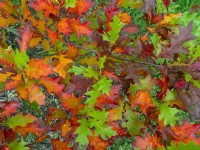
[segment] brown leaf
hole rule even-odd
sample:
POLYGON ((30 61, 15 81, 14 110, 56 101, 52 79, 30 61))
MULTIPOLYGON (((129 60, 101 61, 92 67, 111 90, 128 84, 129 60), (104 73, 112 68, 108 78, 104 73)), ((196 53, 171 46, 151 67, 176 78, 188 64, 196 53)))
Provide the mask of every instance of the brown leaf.
POLYGON ((54 139, 56 140, 52 139, 51 138, 52 147, 53 145, 53 150, 70 150, 72 149, 68 146, 66 141, 61 142, 60 139, 54 139))
POLYGON ((196 87, 191 83, 189 85, 188 94, 182 91, 184 90, 180 89, 177 89, 177 92, 180 99, 183 103, 186 108, 186 109, 190 115, 191 119, 194 120, 200 118, 200 100, 199 102, 200 96, 200 89, 196 87))
POLYGON ((191 22, 186 28, 184 28, 180 27, 179 30, 179 34, 178 36, 174 35, 172 34, 174 33, 169 33, 171 44, 171 46, 169 47, 163 46, 163 51, 161 55, 162 56, 169 59, 172 59, 174 54, 181 52, 182 53, 187 53, 188 51, 187 49, 182 46, 184 42, 191 40, 192 40, 196 37, 192 35, 191 36, 192 24, 191 22))

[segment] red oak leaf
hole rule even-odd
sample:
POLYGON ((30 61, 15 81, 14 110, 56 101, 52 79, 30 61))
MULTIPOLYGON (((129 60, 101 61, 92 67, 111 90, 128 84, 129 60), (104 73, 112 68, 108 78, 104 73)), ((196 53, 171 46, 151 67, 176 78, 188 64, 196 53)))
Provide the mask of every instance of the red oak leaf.
POLYGON ((19 38, 15 40, 18 42, 18 43, 20 47, 20 51, 28 50, 29 46, 33 33, 31 25, 27 25, 29 24, 25 25, 25 27, 22 32, 21 41, 19 38))
POLYGON ((33 84, 30 84, 28 88, 29 94, 29 100, 32 104, 33 101, 37 102, 38 105, 45 105, 46 103, 45 99, 46 97, 44 93, 43 93, 38 85, 31 83, 33 84))
POLYGON ((154 46, 155 45, 147 43, 146 46, 141 40, 142 45, 142 49, 141 54, 140 54, 143 58, 148 59, 149 56, 157 57, 153 54, 154 46))
POLYGON ((195 133, 199 133, 200 125, 198 124, 189 124, 188 120, 185 120, 183 124, 180 126, 176 126, 172 127, 173 133, 174 131, 174 138, 176 139, 173 141, 179 143, 180 141, 185 143, 189 143, 188 142, 193 140, 194 141, 197 143, 200 141, 200 138, 195 138, 195 133))
POLYGON ((54 5, 54 3, 48 0, 36 0, 32 2, 31 2, 29 6, 35 9, 35 11, 42 11, 44 13, 45 17, 48 17, 52 14, 56 16, 57 14, 58 16, 59 11, 59 7, 54 5))
POLYGON ((60 79, 60 77, 51 78, 43 76, 40 78, 39 84, 42 84, 46 87, 49 94, 52 92, 54 92, 57 96, 61 91, 62 93, 62 89, 63 90, 65 86, 62 84, 60 84, 58 83, 60 79))
POLYGON ((114 85, 113 87, 112 85, 109 95, 104 94, 98 98, 95 104, 96 107, 102 108, 104 106, 110 107, 117 106, 117 99, 119 98, 120 94, 121 85, 114 85))
POLYGON ((48 28, 46 28, 47 34, 48 32, 48 36, 50 39, 52 44, 55 45, 56 43, 57 38, 58 40, 58 31, 54 32, 50 29, 48 28))
POLYGON ((78 20, 74 20, 70 23, 72 23, 71 26, 72 31, 78 34, 78 37, 80 37, 84 34, 88 36, 91 36, 92 35, 92 31, 88 26, 88 24, 90 23, 86 22, 82 24, 81 25, 79 18, 78 20))
POLYGON ((89 141, 88 149, 95 150, 102 150, 106 149, 106 147, 110 145, 109 141, 106 141, 102 139, 98 136, 95 136, 94 132, 93 131, 93 136, 90 136, 88 137, 89 141))
POLYGON ((52 139, 51 138, 52 147, 53 145, 53 150, 73 150, 66 144, 68 143, 64 141, 62 142, 61 143, 60 139, 54 139, 56 140, 52 139))
POLYGON ((130 104, 131 102, 131 106, 132 110, 137 104, 139 106, 142 112, 146 115, 147 112, 146 112, 148 108, 153 107, 155 107, 152 101, 151 94, 150 96, 149 92, 145 91, 138 91, 136 95, 132 96, 132 95, 129 96, 130 104))
POLYGON ((12 114, 16 112, 20 105, 20 104, 16 102, 12 102, 10 103, 9 103, 4 106, 3 107, 3 111, 4 112, 0 113, 0 116, 2 114, 6 116, 7 117, 11 116, 12 114))
POLYGON ((168 7, 170 4, 170 0, 163 0, 163 2, 166 8, 168 9, 168 7))
POLYGON ((72 32, 70 26, 69 19, 67 18, 62 18, 61 21, 59 21, 57 25, 58 31, 64 33, 62 34, 67 35, 72 32))
POLYGON ((48 76, 49 74, 53 74, 54 72, 52 68, 51 69, 50 65, 47 64, 44 59, 31 59, 28 64, 29 66, 30 67, 25 70, 27 75, 29 79, 34 79, 32 78, 38 79, 42 76, 48 76))
POLYGON ((92 1, 90 0, 76 0, 76 4, 74 8, 70 8, 69 7, 68 12, 72 13, 76 13, 80 15, 88 11, 90 7, 91 9, 92 5, 92 1))
POLYGON ((152 136, 148 134, 144 137, 136 136, 136 142, 133 143, 133 147, 135 148, 139 148, 141 150, 148 150, 146 149, 150 150, 154 150, 158 148, 160 148, 164 145, 161 143, 160 144, 160 140, 157 134, 155 134, 152 136))
POLYGON ((84 104, 82 104, 82 98, 80 97, 77 98, 73 95, 75 94, 62 94, 61 99, 61 105, 67 109, 72 110, 72 114, 77 114, 84 106, 84 104))
POLYGON ((42 136, 43 133, 47 131, 47 127, 46 127, 43 125, 38 121, 37 121, 33 123, 30 123, 24 127, 20 127, 20 126, 13 129, 14 132, 17 133, 21 133, 23 137, 25 137, 30 133, 34 134, 38 137, 42 136))

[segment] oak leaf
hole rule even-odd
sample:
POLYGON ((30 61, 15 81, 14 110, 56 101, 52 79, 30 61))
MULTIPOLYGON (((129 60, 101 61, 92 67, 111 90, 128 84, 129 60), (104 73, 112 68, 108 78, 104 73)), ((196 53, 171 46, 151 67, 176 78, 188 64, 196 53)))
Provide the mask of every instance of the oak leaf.
POLYGON ((40 79, 39 84, 42 84, 46 87, 49 94, 52 92, 54 92, 57 96, 61 91, 62 93, 62 89, 63 90, 65 86, 62 84, 60 84, 58 83, 60 79, 60 77, 51 78, 49 77, 42 76, 40 79))
POLYGON ((29 68, 25 70, 26 73, 29 79, 34 79, 32 78, 38 79, 42 76, 47 76, 54 73, 53 69, 46 63, 45 59, 31 59, 28 64, 29 68))
POLYGON ((27 124, 25 127, 21 127, 19 126, 14 128, 13 131, 16 133, 21 133, 24 138, 30 133, 31 133, 37 136, 38 137, 42 136, 43 134, 44 133, 48 131, 47 127, 43 125, 38 121, 35 121, 37 122, 27 124))
POLYGON ((72 32, 71 28, 70 27, 70 23, 68 18, 62 18, 58 23, 57 25, 58 31, 64 33, 62 34, 67 35, 72 32))
POLYGON ((45 105, 46 103, 45 98, 46 98, 45 94, 44 94, 39 86, 35 84, 31 83, 30 84, 28 87, 29 95, 29 100, 31 103, 35 101, 35 103, 36 101, 38 105, 45 105))
POLYGON ((72 114, 77 114, 84 106, 84 104, 82 104, 82 98, 80 97, 77 98, 73 95, 75 94, 62 94, 61 99, 61 105, 65 107, 67 109, 72 110, 72 114))
POLYGON ((59 11, 59 7, 54 5, 54 3, 50 1, 46 0, 36 0, 32 2, 28 5, 31 7, 35 9, 35 11, 42 11, 44 13, 45 17, 48 17, 52 14, 56 16, 57 14, 58 16, 59 11))
POLYGON ((6 118, 8 119, 1 123, 4 125, 6 125, 13 129, 14 128, 18 126, 25 127, 27 124, 32 123, 38 119, 34 116, 30 114, 25 115, 25 116, 21 113, 19 113, 13 117, 6 118))
POLYGON ((52 57, 55 58, 59 59, 59 61, 56 66, 54 66, 53 70, 58 73, 59 73, 59 75, 65 79, 66 75, 67 72, 65 68, 67 64, 72 63, 72 60, 68 58, 67 59, 65 55, 57 55, 52 57))
POLYGON ((106 147, 110 144, 109 141, 104 140, 99 137, 100 136, 95 136, 94 132, 93 131, 93 135, 88 137, 89 141, 89 146, 87 147, 93 150, 99 150, 102 149, 100 150, 106 149, 106 147))
POLYGON ((54 150, 72 150, 68 145, 66 141, 60 141, 60 139, 51 139, 52 146, 54 150))
POLYGON ((129 97, 130 103, 131 103, 131 107, 132 109, 137 105, 138 105, 143 113, 146 114, 147 109, 151 107, 155 107, 154 103, 153 105, 151 94, 150 96, 149 92, 145 91, 139 91, 136 95, 132 96, 129 97))
POLYGON ((92 5, 92 1, 90 0, 76 0, 76 4, 74 8, 69 8, 68 11, 70 13, 76 13, 80 15, 88 11, 90 7, 91 9, 92 5))
POLYGON ((79 19, 77 20, 75 20, 71 21, 72 25, 71 23, 71 28, 73 32, 78 34, 78 38, 80 38, 83 34, 89 36, 93 35, 92 34, 92 30, 88 27, 89 24, 90 23, 86 22, 82 24, 81 24, 79 19))
POLYGON ((20 52, 25 51, 27 51, 29 47, 31 39, 33 35, 32 26, 27 24, 26 26, 25 24, 24 30, 23 28, 21 39, 17 38, 16 40, 18 43, 20 47, 20 52))
POLYGON ((4 105, 2 109, 3 109, 3 112, 0 112, 0 117, 2 115, 8 117, 12 115, 12 114, 16 112, 20 105, 20 104, 16 102, 12 102, 10 103, 9 103, 5 105, 4 105))

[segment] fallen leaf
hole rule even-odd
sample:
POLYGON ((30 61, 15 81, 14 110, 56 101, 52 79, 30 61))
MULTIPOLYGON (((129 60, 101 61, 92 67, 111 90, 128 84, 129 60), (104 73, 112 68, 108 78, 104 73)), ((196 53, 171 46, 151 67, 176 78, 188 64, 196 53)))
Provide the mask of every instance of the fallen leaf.
POLYGON ((61 105, 63 106, 68 110, 72 110, 72 114, 77 114, 84 106, 84 104, 82 104, 82 98, 80 97, 77 98, 73 95, 75 94, 62 94, 61 99, 61 105))
POLYGON ((40 11, 44 13, 45 17, 48 17, 52 14, 56 16, 58 15, 59 11, 59 7, 54 5, 54 3, 50 1, 46 0, 36 0, 32 2, 28 5, 31 7, 35 9, 35 11, 40 11))
POLYGON ((61 92, 62 92, 63 88, 64 90, 64 86, 65 85, 61 84, 58 83, 60 79, 60 77, 51 78, 43 76, 42 76, 39 81, 39 84, 43 84, 47 89, 47 90, 50 95, 52 91, 53 92, 57 95, 61 92))
POLYGON ((25 71, 29 79, 38 79, 42 76, 47 76, 54 73, 53 69, 52 69, 48 63, 46 63, 45 59, 31 59, 28 64, 29 68, 28 67, 25 71))
POLYGON ((92 5, 92 1, 90 0, 76 0, 76 4, 74 8, 69 8, 68 11, 70 13, 76 13, 80 15, 88 11, 90 7, 91 9, 92 5))

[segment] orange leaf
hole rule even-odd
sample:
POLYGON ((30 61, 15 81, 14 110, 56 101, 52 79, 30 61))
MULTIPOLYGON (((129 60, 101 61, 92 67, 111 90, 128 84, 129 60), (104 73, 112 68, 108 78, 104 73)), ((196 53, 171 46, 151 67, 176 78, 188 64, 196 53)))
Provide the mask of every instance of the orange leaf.
POLYGON ((58 32, 56 31, 57 32, 53 32, 51 29, 47 28, 46 27, 47 34, 48 32, 48 36, 50 39, 52 44, 55 45, 56 43, 57 38, 58 40, 58 32))
POLYGON ((88 36, 90 36, 92 34, 92 30, 88 27, 88 24, 90 23, 86 22, 82 24, 80 24, 79 18, 78 20, 74 20, 70 23, 72 23, 71 26, 72 31, 78 34, 78 37, 80 37, 84 34, 88 36))
POLYGON ((111 144, 109 142, 102 139, 98 136, 95 136, 94 132, 93 131, 93 135, 88 137, 89 141, 89 144, 88 149, 97 150, 102 150, 107 149, 105 148, 111 144))
POLYGON ((78 48, 77 48, 72 45, 68 44, 67 51, 66 55, 70 58, 72 59, 77 57, 78 53, 78 48))
POLYGON ((19 133, 21 133, 23 137, 25 137, 30 133, 34 134, 38 137, 42 136, 43 133, 47 131, 46 127, 43 125, 38 121, 35 121, 37 122, 27 124, 25 127, 19 127, 21 126, 16 127, 12 130, 14 130, 14 132, 19 133))
POLYGON ((114 108, 110 110, 109 111, 109 116, 108 114, 107 120, 108 122, 120 120, 122 119, 123 107, 123 105, 121 101, 120 105, 115 108, 114 108))
POLYGON ((67 64, 72 63, 72 60, 64 57, 66 56, 64 55, 55 55, 57 56, 53 56, 53 58, 58 58, 59 60, 59 61, 55 67, 53 69, 54 71, 59 73, 59 75, 65 79, 66 75, 66 69, 65 68, 67 64))
POLYGON ((7 72, 4 74, 0 73, 0 81, 2 82, 6 82, 7 78, 11 76, 13 73, 9 72, 7 72))
POLYGON ((17 9, 13 9, 14 5, 13 5, 12 1, 8 0, 6 1, 1 1, 0 4, 0 8, 1 10, 5 10, 8 16, 9 14, 9 17, 12 13, 15 14, 16 10, 17 9))
POLYGON ((189 124, 188 120, 184 120, 186 121, 180 126, 176 126, 172 127, 173 133, 174 131, 174 136, 175 140, 174 141, 178 143, 181 141, 181 142, 188 143, 188 142, 194 140, 197 144, 199 140, 200 142, 200 138, 195 138, 195 136, 196 132, 197 134, 199 133, 200 125, 198 124, 189 124))
POLYGON ((160 140, 158 136, 156 135, 158 134, 154 134, 154 136, 152 136, 148 134, 144 137, 136 136, 136 141, 137 142, 133 143, 133 147, 135 148, 139 148, 141 150, 148 150, 146 149, 150 150, 154 150, 158 148, 163 146, 160 142, 160 140))
POLYGON ((13 25, 19 21, 18 19, 12 17, 6 18, 4 18, 0 16, 0 21, 1 19, 0 23, 0 27, 8 27, 11 23, 13 25))
POLYGON ((72 127, 71 126, 71 122, 68 121, 68 119, 64 125, 63 125, 61 129, 62 133, 62 136, 64 136, 70 131, 72 127))
POLYGON ((34 79, 32 78, 38 79, 42 76, 48 76, 49 74, 53 74, 54 72, 52 68, 46 63, 45 64, 45 60, 43 59, 31 59, 28 64, 29 66, 30 67, 25 70, 27 75, 29 79, 34 79))
POLYGON ((52 147, 53 145, 53 150, 71 150, 71 149, 67 144, 67 142, 63 141, 65 142, 61 142, 60 139, 56 139, 56 140, 51 139, 52 147))
POLYGON ((11 81, 10 79, 7 83, 6 81, 5 87, 5 90, 10 90, 16 88, 17 85, 21 82, 22 76, 23 75, 19 74, 15 76, 11 76, 11 81))
POLYGON ((33 33, 31 25, 26 25, 26 26, 23 30, 22 36, 20 41, 19 37, 18 39, 16 39, 20 47, 20 51, 28 50, 29 46, 33 33))
POLYGON ((149 92, 145 91, 141 91, 137 92, 137 94, 133 96, 131 94, 129 98, 131 105, 132 110, 136 104, 137 105, 138 105, 143 113, 146 114, 146 110, 150 107, 155 107, 152 101, 151 94, 150 96, 149 92))
POLYGON ((39 11, 43 12, 45 17, 49 17, 51 13, 52 14, 56 16, 57 14, 58 16, 59 11, 59 7, 54 5, 54 3, 48 0, 36 0, 32 2, 31 2, 29 6, 35 9, 35 11, 39 11))
POLYGON ((77 98, 73 95, 75 94, 62 94, 61 99, 61 105, 67 109, 72 110, 72 114, 77 114, 84 106, 84 104, 82 104, 82 98, 80 97, 77 98))
POLYGON ((59 21, 57 25, 58 31, 63 33, 64 35, 68 35, 71 31, 69 23, 69 19, 67 18, 62 18, 61 21, 59 21))
POLYGON ((80 15, 83 13, 87 12, 89 9, 90 8, 92 7, 92 3, 91 0, 76 0, 76 4, 74 8, 70 8, 69 7, 68 12, 73 13, 78 13, 80 15))
POLYGON ((52 92, 54 92, 57 96, 61 91, 62 93, 62 89, 63 90, 65 86, 62 84, 60 84, 58 83, 60 79, 59 77, 51 78, 43 76, 40 78, 39 84, 42 84, 46 87, 49 94, 52 92))
POLYGON ((30 42, 30 47, 33 48, 35 46, 41 41, 42 37, 34 37, 36 38, 32 38, 30 42))
POLYGON ((126 12, 122 13, 121 11, 118 15, 119 19, 120 17, 121 22, 128 24, 131 22, 131 16, 126 12))
POLYGON ((43 93, 38 85, 32 83, 32 84, 29 85, 28 89, 30 98, 29 99, 31 103, 34 101, 36 101, 38 105, 45 105, 46 103, 45 99, 46 97, 44 93, 43 93))

